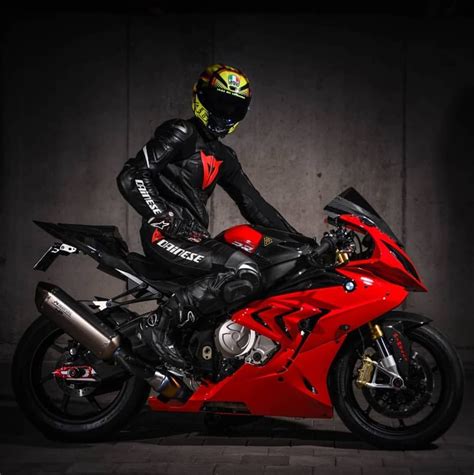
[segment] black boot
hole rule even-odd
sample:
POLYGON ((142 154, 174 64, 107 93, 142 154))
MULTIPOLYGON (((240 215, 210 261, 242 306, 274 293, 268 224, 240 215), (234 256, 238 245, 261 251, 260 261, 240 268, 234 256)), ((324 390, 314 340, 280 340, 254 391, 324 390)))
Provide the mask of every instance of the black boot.
POLYGON ((159 311, 159 323, 152 328, 152 334, 153 346, 162 359, 176 367, 184 369, 190 366, 180 351, 175 345, 177 332, 196 321, 199 315, 206 315, 219 313, 228 305, 229 301, 235 300, 243 296, 235 292, 244 288, 249 293, 247 287, 251 286, 246 279, 233 282, 238 285, 228 293, 230 297, 227 302, 224 298, 222 290, 229 283, 234 280, 236 276, 234 271, 228 271, 215 275, 207 276, 176 292, 159 311))
POLYGON ((159 311, 159 322, 152 330, 152 336, 154 347, 163 360, 178 368, 185 369, 190 367, 190 365, 183 356, 175 344, 177 340, 177 333, 179 329, 188 324, 193 323, 196 319, 195 313, 189 308, 184 308, 180 302, 172 297, 159 311))

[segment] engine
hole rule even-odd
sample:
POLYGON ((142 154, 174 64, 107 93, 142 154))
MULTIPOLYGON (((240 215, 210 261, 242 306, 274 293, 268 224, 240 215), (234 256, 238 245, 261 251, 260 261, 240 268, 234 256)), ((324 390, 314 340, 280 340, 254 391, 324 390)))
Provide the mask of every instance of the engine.
POLYGON ((264 365, 278 349, 278 345, 269 338, 239 324, 231 320, 227 320, 217 327, 214 336, 215 346, 224 358, 234 358, 243 360, 247 363, 257 365, 264 365))

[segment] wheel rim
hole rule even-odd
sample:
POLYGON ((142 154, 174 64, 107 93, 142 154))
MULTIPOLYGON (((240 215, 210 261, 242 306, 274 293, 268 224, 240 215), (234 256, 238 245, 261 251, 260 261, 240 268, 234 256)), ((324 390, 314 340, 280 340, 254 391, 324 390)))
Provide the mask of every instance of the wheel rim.
MULTIPOLYGON (((410 381, 411 373, 407 381, 408 390, 386 390, 362 388, 358 388, 355 382, 357 378, 357 370, 361 363, 361 357, 364 345, 360 345, 350 358, 346 371, 346 396, 355 417, 362 423, 370 426, 381 432, 395 436, 405 436, 410 433, 417 432, 425 426, 430 424, 437 415, 437 410, 441 405, 446 393, 447 378, 441 356, 428 340, 413 332, 409 337, 412 343, 412 361, 411 368, 415 367, 418 374, 414 379, 410 381), (387 395, 384 405, 380 400, 383 394, 387 395), (400 406, 397 411, 396 405, 397 397, 400 402, 400 406)), ((365 349, 371 348, 370 343, 365 342, 365 349)))
POLYGON ((130 382, 129 376, 125 372, 99 360, 84 348, 79 345, 60 329, 55 329, 37 345, 32 356, 29 372, 29 380, 30 388, 37 403, 45 414, 60 422, 68 424, 80 424, 91 423, 106 416, 119 404, 130 382), (101 384, 94 384, 93 388, 87 388, 87 384, 79 383, 75 394, 74 388, 68 388, 69 385, 53 376, 52 372, 63 364, 67 352, 70 347, 77 347, 77 357, 80 362, 85 361, 94 368, 101 380, 101 384), (80 391, 86 387, 88 391, 80 391), (110 371, 105 371, 107 366, 110 371))

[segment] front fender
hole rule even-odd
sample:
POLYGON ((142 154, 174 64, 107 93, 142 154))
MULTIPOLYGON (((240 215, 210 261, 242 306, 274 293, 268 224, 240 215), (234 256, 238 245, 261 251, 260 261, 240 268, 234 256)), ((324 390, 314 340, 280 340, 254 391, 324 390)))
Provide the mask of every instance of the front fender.
POLYGON ((407 336, 413 329, 429 323, 432 320, 424 316, 408 312, 400 311, 391 311, 377 319, 376 323, 382 327, 385 340, 390 346, 393 355, 396 361, 397 367, 402 377, 407 379, 411 358, 411 342, 407 336))
POLYGON ((392 311, 383 315, 375 321, 383 327, 390 325, 394 325, 399 327, 402 331, 406 332, 414 328, 430 323, 432 319, 421 315, 409 312, 401 311, 392 311))

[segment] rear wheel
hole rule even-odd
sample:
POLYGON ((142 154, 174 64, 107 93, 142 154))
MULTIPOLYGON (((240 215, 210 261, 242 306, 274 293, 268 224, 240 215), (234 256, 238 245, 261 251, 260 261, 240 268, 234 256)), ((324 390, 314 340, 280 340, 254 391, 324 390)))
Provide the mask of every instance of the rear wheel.
POLYGON ((101 439, 118 430, 125 424, 141 409, 149 392, 149 386, 143 381, 131 376, 120 368, 98 359, 92 354, 44 317, 40 316, 27 330, 17 346, 12 367, 12 382, 17 401, 31 422, 49 438, 65 440, 96 440, 101 439))
POLYGON ((341 419, 350 430, 371 444, 388 449, 412 448, 425 446, 439 437, 450 428, 459 413, 463 395, 463 375, 462 364, 454 348, 439 331, 427 325, 410 330, 406 335, 412 343, 412 350, 409 375, 404 389, 386 389, 360 388, 356 383, 364 355, 376 360, 378 356, 369 336, 359 338, 356 334, 348 341, 341 356, 334 365, 330 380, 330 390, 333 403, 341 419))

